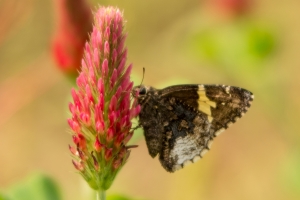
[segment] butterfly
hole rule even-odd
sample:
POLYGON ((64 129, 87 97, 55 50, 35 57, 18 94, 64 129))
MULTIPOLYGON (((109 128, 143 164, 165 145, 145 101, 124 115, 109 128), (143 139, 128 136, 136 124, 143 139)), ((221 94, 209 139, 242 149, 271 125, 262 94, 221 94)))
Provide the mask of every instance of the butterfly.
POLYGON ((242 88, 224 85, 213 85, 195 84, 193 85, 178 85, 172 86, 162 89, 156 89, 150 86, 141 85, 133 87, 133 95, 141 106, 141 110, 139 114, 139 125, 143 128, 145 138, 149 153, 153 158, 159 155, 159 159, 164 169, 169 172, 174 172, 184 167, 201 159, 205 153, 209 150, 214 139, 216 137, 245 114, 248 110, 254 97, 252 93, 242 88))

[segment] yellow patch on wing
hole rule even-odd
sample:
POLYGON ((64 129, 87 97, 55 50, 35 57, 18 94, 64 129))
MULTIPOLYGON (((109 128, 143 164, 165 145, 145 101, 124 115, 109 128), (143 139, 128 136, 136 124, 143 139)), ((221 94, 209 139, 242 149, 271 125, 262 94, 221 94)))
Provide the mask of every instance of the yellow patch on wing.
POLYGON ((216 108, 216 102, 209 100, 210 99, 206 96, 206 92, 205 89, 203 85, 199 85, 198 88, 198 93, 199 97, 198 102, 198 109, 209 116, 208 119, 211 122, 213 118, 212 119, 211 112, 211 107, 216 108))

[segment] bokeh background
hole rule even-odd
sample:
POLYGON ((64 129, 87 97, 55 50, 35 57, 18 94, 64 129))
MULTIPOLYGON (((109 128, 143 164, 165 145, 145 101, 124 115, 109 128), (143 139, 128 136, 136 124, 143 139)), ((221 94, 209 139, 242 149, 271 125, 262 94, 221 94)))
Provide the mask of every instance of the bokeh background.
MULTIPOLYGON (((133 150, 129 160, 117 177, 107 194, 122 194, 132 199, 155 200, 197 200, 201 199, 212 200, 252 199, 261 200, 300 199, 300 94, 299 90, 300 54, 300 0, 275 1, 271 0, 206 0, 166 1, 116 0, 94 0, 88 2, 93 10, 98 4, 118 6, 124 13, 127 33, 128 63, 133 63, 133 78, 136 84, 140 84, 143 74, 142 67, 146 69, 143 83, 160 88, 170 85, 188 83, 226 84, 246 88, 255 94, 255 99, 249 112, 237 123, 216 139, 209 153, 200 161, 173 174, 168 173, 161 167, 157 158, 153 160, 149 155, 140 129, 133 141, 140 146, 133 150)), ((70 98, 70 90, 74 85, 71 77, 55 61, 51 46, 57 27, 57 7, 52 0, 0 0, 0 189, 5 193, 38 172, 45 174, 55 181, 62 199, 73 200, 87 199, 91 194, 83 179, 76 172, 71 163, 68 146, 71 142, 71 137, 67 132, 68 102, 70 98)))

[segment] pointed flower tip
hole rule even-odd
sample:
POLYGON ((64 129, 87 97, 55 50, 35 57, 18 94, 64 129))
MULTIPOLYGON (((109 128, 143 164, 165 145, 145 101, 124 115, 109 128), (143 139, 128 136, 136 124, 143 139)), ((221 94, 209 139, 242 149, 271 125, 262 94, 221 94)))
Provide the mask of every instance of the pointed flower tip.
POLYGON ((82 163, 72 160, 72 162, 75 168, 79 171, 83 172, 84 170, 84 165, 83 167, 82 163))
POLYGON ((110 159, 112 156, 112 148, 106 148, 105 151, 105 159, 106 161, 110 161, 110 159))
POLYGON ((98 153, 103 149, 104 145, 102 144, 101 143, 96 135, 96 140, 94 146, 94 147, 97 153, 98 151, 98 153))
POLYGON ((94 153, 92 150, 91 155, 93 159, 94 165, 94 169, 95 167, 96 171, 99 171, 99 167, 100 169, 99 164, 96 157, 95 158, 94 153))
POLYGON ((75 148, 70 145, 69 144, 69 149, 71 153, 75 156, 78 156, 78 152, 77 152, 76 148, 75 148))

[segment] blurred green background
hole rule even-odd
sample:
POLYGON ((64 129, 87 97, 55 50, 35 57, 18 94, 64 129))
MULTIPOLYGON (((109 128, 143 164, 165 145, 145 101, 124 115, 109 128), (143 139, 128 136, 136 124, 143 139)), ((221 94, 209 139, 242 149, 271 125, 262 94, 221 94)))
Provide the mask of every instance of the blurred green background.
MULTIPOLYGON (((260 1, 252 1, 244 8, 222 5, 219 0, 153 1, 131 0, 94 0, 89 2, 94 9, 98 4, 118 6, 124 13, 127 33, 128 63, 133 63, 133 77, 137 85, 142 79, 142 68, 146 68, 144 84, 160 88, 170 85, 187 83, 226 84, 246 88, 254 93, 255 99, 249 112, 237 123, 215 140, 211 150, 202 160, 173 174, 167 173, 160 165, 158 159, 152 159, 148 154, 144 139, 135 140, 139 148, 133 149, 129 160, 117 177, 107 194, 121 194, 135 199, 156 200, 197 200, 202 199, 211 200, 254 199, 259 200, 300 199, 300 130, 299 126, 300 112, 300 98, 299 85, 300 61, 299 57, 300 47, 300 1, 295 0, 277 1, 268 0, 260 1)), ((40 172, 46 174, 54 180, 63 199, 82 200, 91 195, 90 190, 71 164, 68 146, 71 142, 71 136, 67 132, 68 103, 72 84, 58 68, 53 60, 50 49, 50 45, 55 26, 54 6, 52 0, 0 0, 0 188, 4 193, 33 173, 40 172)))

